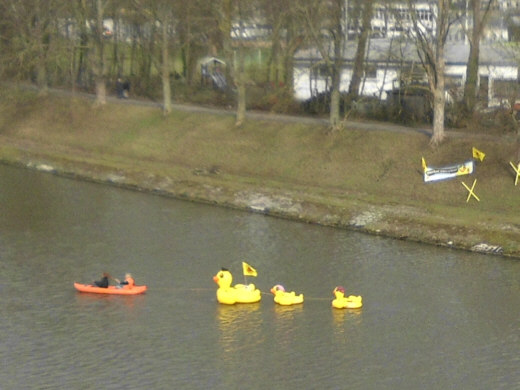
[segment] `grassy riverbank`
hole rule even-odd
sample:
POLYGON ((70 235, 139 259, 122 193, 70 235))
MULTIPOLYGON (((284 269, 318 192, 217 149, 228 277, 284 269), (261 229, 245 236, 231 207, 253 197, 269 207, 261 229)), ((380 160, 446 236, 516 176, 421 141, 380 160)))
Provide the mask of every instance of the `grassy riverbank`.
POLYGON ((86 97, 38 96, 32 92, 4 88, 0 95, 0 159, 4 162, 30 166, 60 174, 156 192, 186 199, 257 211, 288 218, 337 227, 358 229, 387 236, 467 249, 481 244, 500 247, 505 255, 520 256, 520 187, 514 187, 514 176, 508 161, 515 161, 516 152, 514 142, 505 135, 492 137, 475 134, 450 134, 447 141, 437 150, 430 149, 428 135, 418 131, 395 130, 391 125, 374 124, 371 130, 350 128, 340 133, 328 134, 326 123, 288 120, 270 115, 250 117, 242 128, 234 128, 234 116, 227 112, 220 113, 177 108, 166 118, 157 106, 113 102, 95 109, 86 97), (487 154, 485 160, 477 165, 475 174, 444 182, 425 184, 422 179, 421 156, 434 167, 470 160, 473 145, 487 154), (478 178, 475 190, 481 202, 466 199, 468 192, 460 182, 470 185, 478 178))

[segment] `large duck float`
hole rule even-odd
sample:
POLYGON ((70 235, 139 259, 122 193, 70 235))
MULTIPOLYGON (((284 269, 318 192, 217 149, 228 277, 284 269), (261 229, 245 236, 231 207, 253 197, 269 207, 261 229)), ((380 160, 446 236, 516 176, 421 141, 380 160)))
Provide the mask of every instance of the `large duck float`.
POLYGON ((140 294, 144 293, 147 289, 147 285, 135 285, 131 287, 125 286, 115 286, 111 285, 105 288, 96 286, 91 284, 83 284, 75 282, 74 286, 77 291, 85 293, 110 294, 117 295, 133 295, 140 294))
POLYGON ((304 303, 304 298, 303 294, 296 295, 295 291, 290 292, 286 292, 284 287, 278 284, 271 288, 271 292, 274 296, 274 302, 280 305, 287 306, 304 303))
POLYGON ((248 303, 253 303, 261 301, 261 294, 260 290, 256 288, 254 284, 237 284, 231 287, 232 281, 232 274, 227 269, 223 268, 213 277, 214 282, 219 286, 216 293, 218 302, 223 304, 248 303))
POLYGON ((345 291, 344 287, 338 286, 333 291, 335 298, 332 302, 332 307, 340 309, 354 309, 361 308, 363 304, 362 303, 362 296, 355 296, 351 295, 345 298, 345 291))

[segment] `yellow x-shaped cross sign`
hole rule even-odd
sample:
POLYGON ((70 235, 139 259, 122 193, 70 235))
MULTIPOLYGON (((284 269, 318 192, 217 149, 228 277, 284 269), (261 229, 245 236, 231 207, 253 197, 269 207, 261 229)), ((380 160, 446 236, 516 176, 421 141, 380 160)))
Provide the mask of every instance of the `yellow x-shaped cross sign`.
POLYGON ((516 173, 515 183, 515 187, 517 184, 519 179, 520 173, 520 163, 518 163, 518 166, 515 166, 511 161, 510 164, 516 173))
POLYGON ((475 193, 474 190, 477 180, 478 179, 475 179, 470 189, 463 181, 462 184, 469 192, 466 202, 470 202, 469 201, 472 196, 478 201, 481 201, 475 193))

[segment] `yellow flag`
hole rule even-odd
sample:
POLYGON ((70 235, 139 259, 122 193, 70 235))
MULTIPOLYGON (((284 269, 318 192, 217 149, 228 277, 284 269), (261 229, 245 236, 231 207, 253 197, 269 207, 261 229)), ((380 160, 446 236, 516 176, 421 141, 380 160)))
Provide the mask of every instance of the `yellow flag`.
POLYGON ((257 276, 257 272, 255 269, 245 262, 242 262, 244 276, 252 276, 256 277, 257 276))
POLYGON ((426 171, 427 169, 427 167, 424 157, 422 157, 422 165, 423 171, 426 171))
POLYGON ((483 161, 485 157, 485 153, 484 153, 480 151, 474 147, 473 146, 472 151, 473 158, 477 159, 481 161, 483 161))

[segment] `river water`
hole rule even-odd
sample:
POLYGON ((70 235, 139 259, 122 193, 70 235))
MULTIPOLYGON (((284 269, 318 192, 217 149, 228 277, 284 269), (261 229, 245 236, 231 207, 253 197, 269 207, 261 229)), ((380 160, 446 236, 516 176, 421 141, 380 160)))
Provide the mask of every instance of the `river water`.
POLYGON ((0 166, 0 389, 400 389, 520 389, 520 261, 463 252, 293 222, 68 179, 17 168, 0 166), (231 270, 237 283, 245 281, 241 273, 242 260, 257 268, 258 278, 247 277, 263 291, 261 303, 230 306, 220 305, 216 300, 213 277, 223 265, 231 270), (129 270, 139 283, 150 287, 146 294, 132 297, 104 296, 76 293, 72 282, 91 282, 105 270, 120 278, 129 270), (344 285, 348 294, 363 295, 364 307, 358 311, 331 309, 332 291, 336 285, 344 285), (274 305, 269 289, 276 283, 306 295, 303 306, 281 307, 274 305))

